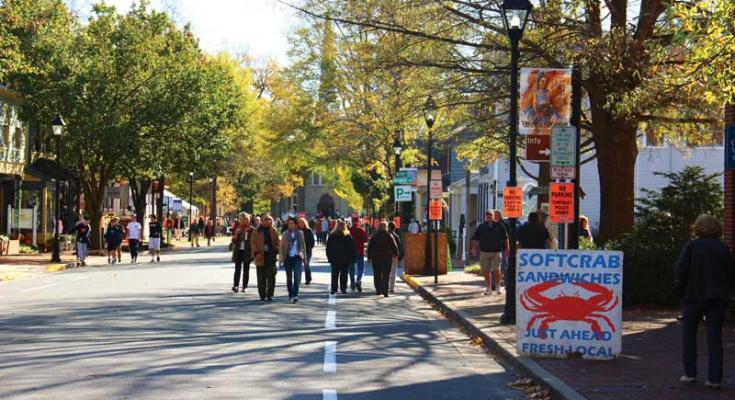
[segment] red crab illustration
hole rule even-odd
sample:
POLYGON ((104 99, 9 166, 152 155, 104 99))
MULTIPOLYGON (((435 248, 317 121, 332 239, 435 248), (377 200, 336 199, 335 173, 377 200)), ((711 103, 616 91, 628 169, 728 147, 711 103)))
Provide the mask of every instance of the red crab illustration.
POLYGON ((613 295, 613 291, 598 284, 592 283, 574 282, 573 285, 581 287, 596 294, 586 299, 580 297, 561 294, 555 298, 544 296, 543 292, 556 286, 561 285, 561 281, 549 281, 532 286, 522 293, 520 300, 523 307, 528 310, 537 313, 528 321, 527 330, 531 329, 536 321, 540 319, 539 332, 539 337, 545 339, 549 324, 558 321, 582 321, 588 323, 598 339, 602 338, 602 331, 598 320, 604 321, 614 333, 615 328, 611 320, 606 316, 599 313, 611 311, 618 304, 619 298, 613 295))

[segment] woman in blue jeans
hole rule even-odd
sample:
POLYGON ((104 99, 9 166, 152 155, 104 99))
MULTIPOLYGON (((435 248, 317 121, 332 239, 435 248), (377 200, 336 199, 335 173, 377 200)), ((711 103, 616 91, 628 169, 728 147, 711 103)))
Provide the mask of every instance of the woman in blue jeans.
POLYGON ((705 316, 708 352, 708 378, 704 386, 720 390, 723 373, 723 361, 722 328, 728 301, 730 295, 734 264, 728 247, 720 239, 722 228, 720 221, 710 215, 700 215, 695 222, 694 229, 695 238, 687 243, 677 261, 675 269, 677 291, 682 299, 683 313, 682 327, 683 343, 682 355, 685 373, 680 379, 681 384, 696 384, 697 378, 697 342, 696 338, 699 321, 705 316))
POLYGON ((292 217, 287 220, 287 228, 283 233, 280 245, 279 258, 279 262, 285 269, 287 276, 287 287, 289 295, 289 301, 295 304, 298 300, 298 296, 303 264, 306 259, 305 255, 306 251, 304 235, 302 231, 298 229, 297 220, 292 217))

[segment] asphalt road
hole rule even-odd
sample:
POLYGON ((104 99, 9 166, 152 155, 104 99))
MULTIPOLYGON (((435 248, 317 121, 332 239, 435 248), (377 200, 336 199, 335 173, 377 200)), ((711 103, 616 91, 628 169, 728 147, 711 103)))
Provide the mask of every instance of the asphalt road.
POLYGON ((287 303, 284 271, 279 271, 274 303, 263 303, 258 299, 254 266, 251 270, 250 290, 245 294, 230 292, 233 268, 224 247, 178 251, 164 255, 161 264, 123 264, 111 267, 81 269, 0 284, 0 399, 351 399, 524 399, 523 394, 506 386, 517 377, 478 348, 401 282, 396 286, 396 295, 389 298, 374 296, 371 275, 364 278, 365 293, 341 295, 331 299, 328 293, 329 274, 321 246, 315 249, 314 283, 302 287, 299 304, 287 303))

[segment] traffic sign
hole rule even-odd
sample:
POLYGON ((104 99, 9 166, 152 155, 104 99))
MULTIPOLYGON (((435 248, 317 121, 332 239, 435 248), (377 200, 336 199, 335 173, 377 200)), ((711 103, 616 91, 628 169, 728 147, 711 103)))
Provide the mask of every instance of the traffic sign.
POLYGON ((726 156, 725 165, 725 169, 735 169, 735 125, 731 125, 726 128, 725 143, 725 158, 726 156))
POLYGON ((441 199, 442 197, 442 182, 438 180, 431 180, 430 183, 430 198, 433 199, 441 199))
POLYGON ((393 183, 397 185, 410 185, 415 186, 417 183, 417 176, 418 172, 416 168, 401 168, 395 175, 393 179, 393 183))
POLYGON ((551 162, 552 166, 569 167, 575 166, 576 160, 576 128, 571 126, 554 126, 551 131, 551 162))
POLYGON ((503 214, 508 218, 521 218, 523 211, 523 190, 518 187, 505 187, 503 190, 503 214))
POLYGON ((574 183, 550 183, 550 195, 549 199, 550 215, 550 222, 555 223, 574 223, 574 183))
POLYGON ((574 179, 576 175, 576 171, 575 167, 561 166, 551 166, 551 179, 574 179))
POLYGON ((441 200, 432 200, 430 201, 429 210, 429 220, 441 220, 442 218, 442 209, 441 200))
POLYGON ((531 161, 547 162, 550 160, 551 150, 551 140, 549 135, 526 135, 526 160, 531 161))
POLYGON ((394 185, 395 202, 408 202, 412 201, 412 187, 407 185, 394 185))

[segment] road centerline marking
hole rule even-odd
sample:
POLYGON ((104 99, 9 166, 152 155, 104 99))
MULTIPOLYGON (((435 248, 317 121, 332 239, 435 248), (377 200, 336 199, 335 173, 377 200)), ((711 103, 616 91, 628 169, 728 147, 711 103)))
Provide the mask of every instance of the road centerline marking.
POLYGON ((329 297, 328 304, 331 305, 336 305, 336 295, 330 294, 329 297))
POLYGON ((336 390, 328 389, 324 389, 323 392, 323 400, 336 400, 338 399, 336 390))
POLYGON ((332 330, 336 329, 336 311, 334 310, 330 310, 327 312, 325 324, 325 329, 332 330))
POLYGON ((324 365, 323 370, 327 373, 336 373, 337 368, 336 359, 336 355, 337 341, 325 341, 324 365))

